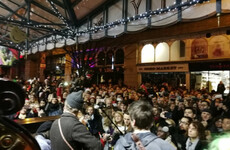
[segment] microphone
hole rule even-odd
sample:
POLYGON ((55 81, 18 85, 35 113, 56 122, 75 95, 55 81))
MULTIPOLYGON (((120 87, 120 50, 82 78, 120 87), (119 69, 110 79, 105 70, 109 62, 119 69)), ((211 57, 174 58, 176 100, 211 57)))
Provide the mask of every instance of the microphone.
POLYGON ((102 109, 106 107, 106 106, 104 102, 99 102, 98 104, 94 105, 94 109, 102 109))
POLYGON ((165 126, 162 128, 163 133, 164 132, 169 132, 169 127, 165 126))
POLYGON ((99 105, 95 104, 94 107, 94 109, 99 109, 99 105))

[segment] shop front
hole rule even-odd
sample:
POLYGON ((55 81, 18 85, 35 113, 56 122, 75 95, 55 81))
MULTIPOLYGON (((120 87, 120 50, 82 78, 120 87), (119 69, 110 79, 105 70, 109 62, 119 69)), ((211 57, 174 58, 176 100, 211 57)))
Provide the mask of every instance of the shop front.
POLYGON ((217 91, 217 87, 221 80, 225 86, 226 90, 225 89, 224 93, 226 96, 229 92, 230 82, 230 61, 219 61, 215 62, 207 62, 191 63, 189 64, 189 68, 191 75, 191 89, 200 89, 205 88, 209 90, 210 93, 213 90, 217 91))
POLYGON ((141 76, 141 82, 147 82, 155 85, 159 85, 165 82, 166 82, 171 86, 175 88, 178 87, 183 87, 188 88, 189 84, 189 75, 188 64, 163 64, 161 65, 142 66, 137 66, 137 71, 141 76))
POLYGON ((45 77, 50 76, 54 77, 56 79, 63 78, 65 74, 65 68, 66 60, 65 55, 55 55, 53 56, 48 56, 46 59, 46 65, 45 65, 46 67, 44 71, 44 73, 45 77))

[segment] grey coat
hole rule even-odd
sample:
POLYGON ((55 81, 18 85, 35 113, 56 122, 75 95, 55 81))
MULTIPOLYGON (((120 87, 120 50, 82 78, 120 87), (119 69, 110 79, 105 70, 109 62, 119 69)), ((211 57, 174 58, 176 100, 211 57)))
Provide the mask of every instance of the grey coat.
MULTIPOLYGON (((146 132, 148 133, 138 133, 137 135, 141 141, 146 150, 175 150, 175 148, 170 144, 163 140, 159 138, 154 134, 150 132, 146 132)), ((117 142, 115 146, 114 150, 137 150, 138 148, 136 146, 135 142, 132 140, 131 135, 133 133, 128 133, 123 137, 122 135, 120 138, 117 142)))
MULTIPOLYGON (((99 150, 103 149, 103 148, 99 139, 97 139, 93 136, 91 134, 83 124, 73 115, 69 113, 64 113, 61 117, 61 121, 60 119, 63 134, 65 138, 73 148, 75 150, 99 150)), ((55 120, 51 127, 50 134, 51 146, 52 150, 69 150, 69 148, 65 142, 64 141, 60 133, 58 125, 58 120, 55 120)))

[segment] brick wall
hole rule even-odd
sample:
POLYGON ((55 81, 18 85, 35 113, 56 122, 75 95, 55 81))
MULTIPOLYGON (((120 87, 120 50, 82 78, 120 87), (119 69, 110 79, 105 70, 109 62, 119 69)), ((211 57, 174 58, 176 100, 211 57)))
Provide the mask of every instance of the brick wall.
POLYGON ((31 60, 27 60, 25 63, 25 80, 27 80, 34 77, 38 77, 39 73, 38 72, 38 65, 40 64, 35 61, 31 60))
POLYGON ((125 85, 132 87, 137 87, 138 85, 138 79, 136 63, 136 57, 138 45, 137 44, 133 44, 131 45, 126 45, 124 48, 125 57, 124 58, 124 81, 125 85))

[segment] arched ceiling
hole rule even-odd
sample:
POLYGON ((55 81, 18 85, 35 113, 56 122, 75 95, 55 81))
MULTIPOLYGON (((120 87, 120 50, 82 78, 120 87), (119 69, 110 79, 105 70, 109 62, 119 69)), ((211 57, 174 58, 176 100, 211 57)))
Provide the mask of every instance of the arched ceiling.
POLYGON ((14 48, 21 51, 29 48, 35 43, 51 35, 62 36, 70 36, 74 37, 75 29, 77 27, 85 20, 89 14, 98 9, 107 2, 105 0, 0 0, 0 45, 9 47, 14 48))

